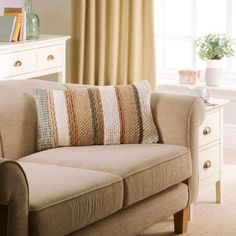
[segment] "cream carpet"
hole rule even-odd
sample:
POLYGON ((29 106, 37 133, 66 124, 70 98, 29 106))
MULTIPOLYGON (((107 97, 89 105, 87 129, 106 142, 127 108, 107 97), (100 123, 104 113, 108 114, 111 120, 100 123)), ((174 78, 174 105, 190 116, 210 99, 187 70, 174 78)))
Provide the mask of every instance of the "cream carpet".
MULTIPOLYGON (((198 199, 197 203, 193 206, 193 217, 189 225, 189 231, 184 235, 195 236, 232 236, 236 236, 236 151, 226 150, 224 154, 224 161, 223 184, 223 204, 215 204, 215 190, 214 186, 210 186, 206 188, 200 190, 198 199)), ((173 218, 170 218, 153 226, 149 228, 138 236, 166 236, 175 235, 173 232, 173 218)))

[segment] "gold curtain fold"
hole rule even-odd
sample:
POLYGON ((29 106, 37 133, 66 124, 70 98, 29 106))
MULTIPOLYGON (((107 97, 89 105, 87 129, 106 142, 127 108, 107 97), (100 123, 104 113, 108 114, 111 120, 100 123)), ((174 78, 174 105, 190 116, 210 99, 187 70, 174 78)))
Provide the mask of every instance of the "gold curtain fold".
POLYGON ((153 0, 73 0, 72 9, 72 20, 73 24, 72 33, 72 82, 77 83, 99 85, 108 85, 127 84, 136 82, 144 79, 148 79, 154 89, 155 85, 155 59, 154 36, 153 7, 153 0))

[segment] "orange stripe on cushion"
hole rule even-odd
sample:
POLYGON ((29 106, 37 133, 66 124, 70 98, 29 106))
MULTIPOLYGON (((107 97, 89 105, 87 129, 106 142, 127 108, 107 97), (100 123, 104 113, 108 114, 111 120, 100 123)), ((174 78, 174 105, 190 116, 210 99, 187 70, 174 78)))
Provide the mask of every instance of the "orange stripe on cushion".
POLYGON ((122 139, 122 143, 131 144, 138 143, 139 141, 139 119, 137 109, 136 99, 135 98, 133 89, 131 85, 126 85, 128 86, 117 86, 117 88, 119 92, 120 108, 123 125, 122 126, 123 130, 122 135, 123 135, 122 139))
POLYGON ((70 136, 70 141, 72 146, 76 146, 78 142, 77 141, 78 135, 77 130, 77 126, 75 116, 75 111, 73 102, 72 91, 70 90, 65 90, 65 95, 67 104, 68 114, 69 122, 69 126, 70 132, 69 130, 70 136))
POLYGON ((56 121, 55 110, 52 91, 48 91, 48 102, 49 114, 51 126, 51 132, 52 144, 53 148, 58 147, 58 141, 57 126, 56 121))
POLYGON ((94 132, 93 134, 92 115, 90 105, 89 95, 87 89, 80 89, 76 90, 71 90, 71 91, 73 98, 73 102, 75 109, 75 120, 77 124, 77 136, 78 136, 76 145, 80 145, 82 146, 89 145, 93 145, 93 138, 94 132))

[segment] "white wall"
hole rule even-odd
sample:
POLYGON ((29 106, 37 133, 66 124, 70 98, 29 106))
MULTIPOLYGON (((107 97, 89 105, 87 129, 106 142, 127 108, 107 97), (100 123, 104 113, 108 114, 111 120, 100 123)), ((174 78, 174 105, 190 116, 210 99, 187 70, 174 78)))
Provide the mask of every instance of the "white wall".
POLYGON ((3 8, 6 7, 24 7, 25 1, 26 0, 0 0, 0 15, 4 14, 3 13, 3 8))
POLYGON ((227 104, 224 108, 224 148, 227 149, 232 149, 236 150, 236 99, 232 98, 234 99, 231 99, 231 103, 227 104))
POLYGON ((32 0, 33 7, 33 11, 37 14, 39 15, 40 21, 40 26, 43 33, 52 34, 70 34, 70 30, 71 24, 70 26, 71 18, 71 1, 69 0, 32 0))
MULTIPOLYGON (((33 8, 33 12, 35 13, 39 16, 40 22, 40 33, 43 34, 71 35, 71 0, 32 0, 33 8)), ((70 82, 70 41, 68 41, 67 44, 67 73, 66 78, 67 82, 70 82)), ((51 75, 50 77, 47 77, 47 79, 54 80, 57 78, 54 75, 54 79, 51 75)))

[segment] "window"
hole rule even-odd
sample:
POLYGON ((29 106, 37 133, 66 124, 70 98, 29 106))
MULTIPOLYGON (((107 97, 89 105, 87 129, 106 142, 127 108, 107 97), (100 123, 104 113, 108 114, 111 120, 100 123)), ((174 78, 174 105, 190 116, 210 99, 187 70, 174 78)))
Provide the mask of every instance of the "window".
MULTIPOLYGON (((200 59, 197 54, 197 49, 195 43, 196 39, 208 33, 224 33, 230 36, 236 40, 236 0, 158 0, 154 0, 155 8, 155 30, 157 57, 158 77, 167 75, 171 78, 176 77, 176 72, 180 69, 195 68, 201 70, 205 70, 205 62, 200 59)), ((236 57, 232 58, 224 59, 224 68, 227 79, 224 81, 229 82, 230 78, 236 77, 236 57)))

